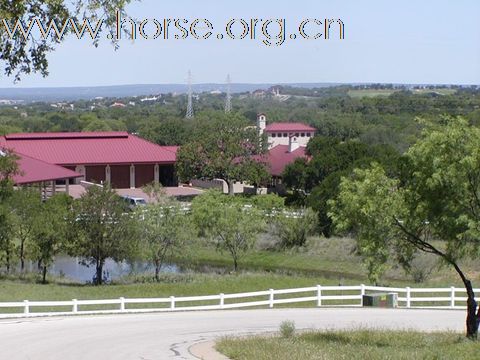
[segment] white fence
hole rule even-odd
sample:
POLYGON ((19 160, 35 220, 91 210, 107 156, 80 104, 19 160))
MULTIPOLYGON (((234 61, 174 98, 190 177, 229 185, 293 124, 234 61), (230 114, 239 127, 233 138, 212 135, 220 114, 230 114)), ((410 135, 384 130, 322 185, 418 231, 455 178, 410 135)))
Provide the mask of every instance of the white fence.
MULTIPOLYGON (((276 305, 287 304, 304 304, 320 307, 362 307, 362 295, 385 293, 398 293, 398 307, 403 308, 460 309, 466 309, 466 292, 464 288, 402 288, 367 286, 362 284, 358 286, 324 286, 318 285, 313 287, 260 291, 244 293, 199 296, 156 298, 127 298, 92 300, 46 301, 38 301, 6 302, 0 303, 0 318, 47 316, 61 315, 132 313, 183 311, 236 309, 252 307, 265 307, 272 308, 276 305)), ((480 293, 480 289, 475 289, 475 293, 480 293)))

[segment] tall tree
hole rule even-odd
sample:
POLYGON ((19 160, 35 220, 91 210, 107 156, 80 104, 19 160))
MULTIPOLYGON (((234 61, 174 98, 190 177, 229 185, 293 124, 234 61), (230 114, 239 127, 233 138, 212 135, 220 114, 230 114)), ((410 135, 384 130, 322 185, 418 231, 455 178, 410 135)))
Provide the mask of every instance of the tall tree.
POLYGON ((71 206, 72 200, 67 194, 57 194, 52 197, 42 204, 38 213, 34 215, 34 221, 32 241, 28 243, 32 257, 36 259, 40 265, 42 272, 42 283, 46 284, 46 277, 48 269, 54 261, 56 255, 66 248, 67 231, 68 227, 67 214, 71 206))
POLYGON ((212 112, 212 119, 201 119, 195 129, 195 139, 181 147, 178 153, 176 168, 181 180, 188 181, 194 178, 211 179, 222 179, 227 183, 230 195, 234 194, 234 181, 248 181, 253 184, 258 185, 268 180, 268 173, 264 164, 261 160, 261 156, 266 150, 266 142, 261 139, 256 128, 249 123, 244 117, 237 114, 226 114, 218 112, 212 112))
POLYGON ((262 229, 264 225, 263 214, 254 207, 247 206, 242 202, 237 199, 212 191, 197 198, 192 205, 192 212, 197 224, 201 227, 203 232, 215 243, 218 251, 225 251, 229 253, 233 261, 234 272, 238 270, 238 262, 244 253, 253 247, 259 233, 262 229))
POLYGON ((22 272, 24 271, 26 254, 26 244, 33 240, 35 227, 37 224, 37 217, 42 214, 42 204, 41 197, 38 191, 31 188, 21 188, 14 192, 10 200, 11 207, 14 225, 13 230, 15 237, 18 241, 18 256, 20 260, 20 267, 22 272))
POLYGON ((12 234, 13 236, 13 223, 10 209, 8 206, 8 201, 13 193, 13 176, 19 173, 17 161, 18 157, 5 151, 0 148, 0 247, 1 255, 5 264, 7 272, 9 272, 14 248, 12 234))
POLYGON ((330 213, 339 230, 355 232, 360 250, 368 262, 371 273, 380 270, 392 254, 403 264, 408 267, 416 250, 436 255, 457 272, 467 292, 467 306, 466 333, 469 338, 477 338, 480 315, 470 279, 462 270, 458 261, 465 257, 478 258, 480 246, 480 128, 472 127, 462 118, 444 118, 439 125, 428 124, 423 133, 422 139, 409 149, 405 157, 405 166, 401 177, 396 179, 388 177, 385 171, 378 165, 366 170, 356 170, 353 178, 344 178, 341 183, 338 199, 331 202, 332 209, 330 213))
POLYGON ((136 222, 129 214, 124 212, 125 208, 124 201, 109 187, 91 186, 79 200, 75 201, 70 222, 74 231, 70 233, 72 244, 69 251, 71 255, 81 257, 85 264, 95 266, 95 277, 93 282, 97 285, 101 285, 104 279, 103 268, 107 259, 111 258, 117 261, 123 261, 130 257, 136 244, 136 222))
POLYGON ((192 235, 189 216, 183 210, 180 203, 175 201, 159 203, 142 208, 137 213, 141 226, 140 232, 143 244, 142 247, 148 260, 155 266, 155 277, 156 281, 160 281, 159 275, 162 267, 170 255, 181 250, 192 235))

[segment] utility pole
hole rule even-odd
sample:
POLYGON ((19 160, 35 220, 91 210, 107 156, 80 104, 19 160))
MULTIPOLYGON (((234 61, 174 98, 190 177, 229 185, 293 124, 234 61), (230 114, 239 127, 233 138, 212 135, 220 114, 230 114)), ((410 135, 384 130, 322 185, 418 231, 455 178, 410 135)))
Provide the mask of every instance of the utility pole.
POLYGON ((226 80, 227 84, 226 97, 225 109, 225 113, 227 113, 231 112, 232 107, 231 102, 231 80, 230 75, 227 75, 227 79, 226 80))
POLYGON ((193 104, 192 93, 192 77, 190 69, 188 72, 188 97, 186 114, 186 118, 189 119, 193 118, 194 116, 193 104))

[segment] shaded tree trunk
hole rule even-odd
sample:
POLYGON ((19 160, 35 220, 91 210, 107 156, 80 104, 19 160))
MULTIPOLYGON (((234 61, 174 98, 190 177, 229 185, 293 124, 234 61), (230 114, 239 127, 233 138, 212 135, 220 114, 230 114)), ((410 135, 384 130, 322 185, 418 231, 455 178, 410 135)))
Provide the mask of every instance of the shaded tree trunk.
POLYGON ((46 284, 47 267, 46 265, 43 265, 42 270, 42 284, 46 284))
POLYGON ((95 282, 94 280, 95 285, 102 285, 103 281, 103 261, 99 260, 97 260, 96 263, 96 275, 95 282))
POLYGON ((23 238, 21 241, 20 248, 20 258, 21 272, 23 273, 25 269, 25 263, 24 246, 25 242, 23 238))
POLYGON ((7 246, 6 253, 6 271, 8 275, 10 272, 10 251, 8 247, 7 246))
POLYGON ((160 274, 161 265, 160 261, 156 260, 155 261, 155 279, 158 283, 160 281, 159 272, 160 274))
POLYGON ((466 335, 468 339, 476 340, 478 336, 478 330, 480 322, 480 310, 477 303, 471 282, 464 274, 456 263, 452 261, 450 261, 461 278, 467 292, 467 307, 466 330, 466 335))
POLYGON ((227 184, 228 188, 228 193, 230 196, 234 196, 234 181, 232 180, 225 180, 227 184))

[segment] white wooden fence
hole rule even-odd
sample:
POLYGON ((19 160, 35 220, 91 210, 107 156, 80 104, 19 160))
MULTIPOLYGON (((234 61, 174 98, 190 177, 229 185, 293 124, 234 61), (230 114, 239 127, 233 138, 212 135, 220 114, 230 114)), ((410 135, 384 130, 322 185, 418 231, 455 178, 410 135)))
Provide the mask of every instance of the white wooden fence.
MULTIPOLYGON (((466 292, 464 288, 402 288, 367 286, 362 284, 358 286, 323 286, 319 285, 312 287, 261 291, 242 293, 201 296, 154 298, 127 298, 92 300, 46 301, 36 301, 6 302, 0 303, 0 318, 50 316, 84 314, 106 314, 209 310, 237 309, 251 307, 265 307, 272 308, 276 305, 308 303, 318 307, 362 307, 362 295, 385 293, 398 293, 398 307, 403 308, 460 309, 466 309, 466 292)), ((480 294, 480 289, 475 289, 476 294, 480 294)))

